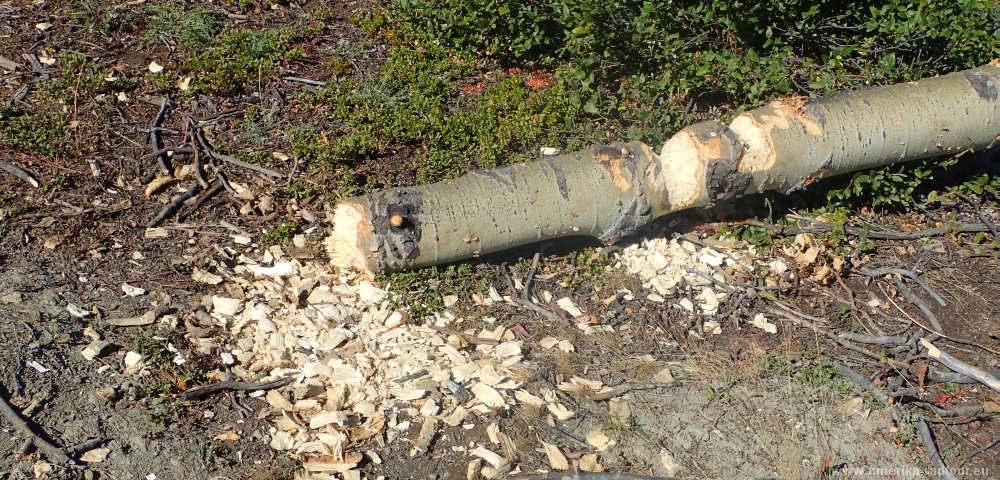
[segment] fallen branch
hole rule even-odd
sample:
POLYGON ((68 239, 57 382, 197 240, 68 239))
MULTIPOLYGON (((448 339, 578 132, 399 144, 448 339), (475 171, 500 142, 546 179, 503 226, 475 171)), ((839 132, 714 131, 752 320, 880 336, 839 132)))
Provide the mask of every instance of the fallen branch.
POLYGON ((225 381, 186 391, 177 396, 178 400, 184 402, 197 400, 210 395, 224 391, 246 391, 269 390, 282 387, 292 382, 295 378, 289 377, 274 380, 261 382, 251 382, 225 381))
POLYGON ((973 206, 977 217, 989 230, 994 239, 1000 238, 994 225, 990 222, 985 217, 981 211, 980 204, 969 197, 968 196, 958 192, 955 192, 957 196, 968 203, 973 206))
POLYGON ((76 463, 73 459, 69 457, 63 449, 56 446, 33 432, 27 423, 13 408, 1 394, 0 396, 0 414, 22 434, 26 437, 25 444, 22 445, 22 451, 26 450, 25 445, 29 448, 32 444, 51 461, 61 464, 70 465, 75 465, 76 463))
POLYGON ((924 338, 920 338, 920 342, 927 350, 927 355, 932 358, 938 361, 950 369, 974 379, 1000 393, 1000 380, 984 371, 960 361, 954 357, 942 351, 924 338))
POLYGON ((946 466, 935 443, 931 432, 926 422, 923 418, 918 416, 917 420, 913 422, 922 440, 923 446, 929 457, 932 465, 940 478, 948 480, 958 480, 946 466))
POLYGON ((917 275, 913 272, 908 270, 887 268, 872 269, 862 266, 857 269, 858 272, 870 277, 875 277, 881 275, 899 275, 911 279, 927 292, 930 297, 941 306, 946 306, 945 300, 938 295, 917 275))
POLYGON ((177 196, 163 208, 159 214, 148 222, 146 226, 148 228, 152 228, 156 227, 171 215, 179 209, 183 202, 195 195, 201 190, 201 186, 197 183, 190 185, 185 192, 177 196))
POLYGON ((943 328, 929 307, 907 287, 900 280, 896 280, 895 283, 898 291, 909 301, 918 307, 918 308, 924 315, 938 334, 944 335, 944 331, 943 328))
POLYGON ((39 182, 25 170, 19 167, 1 160, 0 161, 0 170, 4 170, 18 177, 18 178, 36 188, 40 186, 39 182))

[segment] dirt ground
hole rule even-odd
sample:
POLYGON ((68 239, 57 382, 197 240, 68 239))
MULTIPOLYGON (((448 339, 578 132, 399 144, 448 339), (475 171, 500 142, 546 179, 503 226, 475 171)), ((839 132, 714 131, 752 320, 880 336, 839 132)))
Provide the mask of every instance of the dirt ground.
MULTIPOLYGON (((0 478, 215 479, 292 478, 301 469, 295 455, 270 448, 271 430, 265 399, 238 392, 191 403, 176 401, 181 392, 213 381, 207 373, 228 367, 193 342, 193 320, 206 295, 226 293, 225 287, 191 281, 194 270, 208 267, 226 247, 257 259, 264 255, 265 232, 279 228, 295 210, 312 209, 320 234, 325 227, 321 194, 296 199, 280 193, 283 186, 247 169, 226 170, 233 180, 249 187, 255 198, 274 197, 272 208, 249 208, 238 196, 220 195, 180 221, 168 216, 165 237, 147 238, 145 225, 172 199, 168 193, 144 194, 146 174, 156 168, 145 133, 159 108, 137 99, 157 96, 148 76, 150 61, 177 61, 170 43, 141 37, 142 20, 128 16, 107 34, 82 26, 63 2, 0 2, 0 56, 20 65, 0 78, 0 99, 43 115, 66 111, 75 122, 58 156, 29 154, 0 137, 0 158, 35 173, 40 189, 0 171, 0 352, 0 394, 40 436, 65 449, 94 439, 107 458, 78 466, 58 465, 36 449, 23 449, 25 434, 6 420, 0 421, 0 478), (111 102, 101 93, 70 95, 70 103, 44 93, 43 83, 61 76, 62 63, 32 65, 58 52, 77 52, 139 84, 128 102, 111 102), (137 316, 167 306, 177 324, 122 328, 106 320, 137 316), (144 375, 130 375, 124 355, 133 350, 156 360, 144 375), (109 344, 92 360, 80 353, 98 337, 109 344), (134 297, 123 292, 123 283, 146 291, 134 297), (95 177, 87 160, 97 160, 103 172, 95 177), (234 244, 233 233, 250 237, 250 244, 234 244), (188 360, 182 366, 172 363, 177 354, 188 360)), ((879 385, 908 390, 895 400, 930 417, 937 447, 949 465, 963 464, 961 478, 1000 477, 1000 447, 978 451, 1000 436, 996 393, 981 385, 926 380, 919 372, 927 357, 908 358, 914 371, 903 371, 843 347, 788 321, 770 335, 720 314, 721 334, 691 334, 710 320, 649 299, 637 276, 614 270, 600 283, 560 284, 560 279, 580 273, 575 246, 565 246, 543 256, 537 287, 571 299, 601 323, 628 326, 612 333, 585 334, 575 327, 502 305, 485 311, 465 296, 451 310, 485 316, 524 333, 524 388, 553 390, 578 416, 549 426, 546 413, 527 404, 475 418, 470 425, 441 428, 427 452, 412 454, 419 427, 410 427, 393 443, 380 436, 349 448, 365 455, 358 467, 364 477, 393 479, 468 478, 470 445, 490 444, 487 428, 493 424, 513 440, 514 477, 550 468, 545 444, 554 445, 577 467, 592 454, 605 471, 685 478, 871 478, 926 478, 930 465, 924 446, 908 422, 898 420, 860 388, 833 373, 832 362, 862 366, 879 385), (554 389, 574 376, 586 376, 612 387, 635 387, 612 400, 595 400, 554 389), (538 341, 550 335, 573 343, 573 353, 543 348, 538 341), (950 410, 982 406, 968 416, 928 416, 928 407, 950 410), (652 374, 667 367, 678 382, 656 388, 652 374), (603 301, 618 288, 636 293, 634 300, 603 301), (596 431, 607 437, 599 449, 580 441, 596 431)), ((918 270, 948 306, 937 306, 923 290, 913 288, 939 318, 948 337, 937 344, 962 361, 989 370, 996 368, 1000 349, 1000 277, 993 252, 946 235, 934 239, 878 240, 865 265, 918 270)), ((845 272, 837 282, 802 282, 782 293, 781 301, 804 314, 823 318, 831 331, 850 331, 856 322, 887 335, 920 336, 923 319, 917 307, 901 298, 890 280, 845 272), (872 300, 885 315, 865 319, 872 300)), ((345 40, 359 41, 365 34, 347 19, 352 3, 305 1, 282 7, 223 4, 229 19, 251 28, 281 25, 323 6, 323 29, 305 45, 310 54, 280 67, 300 78, 327 80, 323 52, 345 40)), ((261 78, 253 89, 227 97, 198 93, 169 113, 162 126, 180 130, 186 118, 204 119, 226 111, 280 104, 278 129, 298 125, 324 126, 296 95, 311 86, 275 76, 261 78)), ((274 133, 262 147, 250 147, 237 133, 241 117, 222 118, 212 129, 213 140, 240 149, 288 150, 288 139, 274 133)), ((513 294, 508 266, 524 260, 515 254, 480 260, 473 270, 503 295, 513 294)), ((749 293, 728 298, 719 311, 753 314, 767 309, 768 300, 749 293)), ((898 232, 921 227, 910 214, 871 215, 856 219, 898 232)), ((979 221, 969 204, 928 204, 935 214, 974 224, 979 221)), ((388 169, 400 183, 416 178, 402 151, 371 170, 388 169)), ((318 239, 311 237, 306 247, 281 247, 303 261, 324 261, 318 239)), ((707 236, 711 231, 693 231, 688 220, 643 232, 654 237, 678 233, 707 236)), ((317 183, 288 159, 269 164, 297 181, 317 183)), ((374 41, 368 60, 355 65, 359 73, 377 69, 386 48, 374 41)), ((983 207, 984 216, 997 222, 997 210, 983 207)))

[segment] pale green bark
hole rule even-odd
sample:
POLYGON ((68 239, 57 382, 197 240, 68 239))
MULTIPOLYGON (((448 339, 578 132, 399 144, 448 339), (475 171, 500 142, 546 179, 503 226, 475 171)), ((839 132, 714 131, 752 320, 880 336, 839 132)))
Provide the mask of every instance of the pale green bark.
POLYGON ((683 129, 666 142, 658 156, 642 143, 597 147, 587 151, 545 158, 531 163, 469 173, 457 180, 419 187, 392 189, 343 201, 335 209, 333 232, 326 242, 333 264, 363 270, 404 270, 465 259, 542 240, 571 235, 588 235, 610 244, 664 214, 766 190, 794 191, 825 177, 898 162, 989 148, 1000 138, 1000 63, 995 61, 980 68, 910 83, 862 89, 816 100, 799 97, 776 100, 766 106, 740 115, 729 126, 706 121, 683 129))

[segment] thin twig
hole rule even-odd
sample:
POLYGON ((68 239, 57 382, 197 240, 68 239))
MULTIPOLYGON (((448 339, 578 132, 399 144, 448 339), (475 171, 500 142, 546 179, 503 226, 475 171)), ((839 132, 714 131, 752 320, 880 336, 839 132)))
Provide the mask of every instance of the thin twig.
POLYGON ((954 470, 958 470, 974 457, 982 453, 996 445, 1000 443, 1000 439, 995 439, 990 442, 967 455, 959 464, 955 465, 954 470))
POLYGON ((614 388, 610 391, 594 395, 589 397, 589 400, 596 402, 610 399, 632 391, 658 389, 678 386, 680 382, 671 382, 667 383, 653 383, 641 385, 628 384, 624 384, 614 388))
POLYGON ((23 214, 17 218, 24 219, 36 218, 55 217, 70 217, 93 213, 95 209, 89 208, 73 212, 65 212, 43 213, 39 213, 23 214))
POLYGON ((895 281, 898 290, 906 299, 918 307, 938 334, 944 335, 944 331, 943 328, 927 304, 920 299, 900 280, 895 281))
POLYGON ((532 283, 540 258, 540 252, 534 254, 531 266, 527 275, 523 286, 524 290, 522 293, 523 298, 527 301, 531 302, 531 287, 532 283))
POLYGON ((1 394, 0 396, 0 414, 34 445, 38 450, 47 456, 50 460, 61 464, 72 465, 76 464, 74 460, 68 456, 64 450, 54 445, 38 435, 34 433, 27 423, 13 408, 1 394))
POLYGON ((978 219, 987 226, 994 239, 1000 238, 994 225, 989 221, 985 217, 981 211, 980 204, 976 202, 971 198, 964 194, 956 192, 957 196, 968 203, 973 206, 978 219))
POLYGON ((727 291, 733 291, 734 287, 731 286, 722 282, 710 275, 695 268, 683 266, 681 266, 681 269, 688 273, 697 275, 702 277, 708 280, 713 284, 722 288, 727 291))
POLYGON ((469 343, 476 345, 491 345, 495 346, 501 342, 491 338, 483 338, 462 333, 452 329, 431 324, 427 324, 426 327, 439 332, 457 336, 464 339, 469 343))
POLYGON ((227 162, 237 166, 255 171, 274 178, 284 178, 285 175, 274 170, 241 161, 232 156, 213 152, 214 156, 227 162))
MULTIPOLYGON (((171 103, 169 97, 164 97, 157 115, 150 125, 150 141, 152 149, 158 153, 162 148, 162 143, 160 133, 156 129, 162 125, 167 110, 171 103)), ((168 172, 173 171, 169 159, 165 154, 167 152, 161 152, 155 155, 161 171, 168 172)))
POLYGON ((902 345, 906 343, 908 339, 906 337, 896 336, 874 336, 851 333, 852 332, 842 332, 837 334, 842 338, 856 342, 877 345, 902 345))
POLYGON ((327 83, 323 81, 318 81, 304 78, 296 77, 288 76, 290 77, 282 77, 282 79, 295 82, 302 83, 309 85, 322 87, 327 85, 327 83))
POLYGON ((589 450, 593 449, 593 446, 570 435, 569 434, 536 419, 532 419, 532 423, 542 428, 548 432, 556 436, 564 439, 582 448, 589 450))
POLYGON ((178 216, 178 220, 182 221, 191 215, 224 189, 221 183, 204 193, 190 209, 178 216))
MULTIPOLYGON (((166 153, 184 153, 191 154, 195 152, 195 149, 188 147, 163 147, 151 153, 146 156, 152 157, 165 156, 166 153)), ((170 170, 164 170, 168 172, 170 170)))
POLYGON ((936 302, 941 306, 946 306, 945 300, 934 292, 920 277, 913 272, 908 270, 887 268, 871 269, 862 266, 857 269, 858 272, 870 277, 875 277, 881 275, 899 275, 911 279, 921 287, 936 302))
POLYGON ((177 397, 179 401, 194 401, 219 392, 233 390, 247 391, 270 390, 284 386, 294 380, 293 376, 274 380, 261 382, 249 382, 227 381, 217 383, 183 392, 177 397))

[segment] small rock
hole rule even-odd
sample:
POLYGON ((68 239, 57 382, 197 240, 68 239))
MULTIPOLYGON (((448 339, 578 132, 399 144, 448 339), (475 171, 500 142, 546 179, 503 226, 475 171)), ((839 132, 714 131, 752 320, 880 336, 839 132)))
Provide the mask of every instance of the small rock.
POLYGON ((0 297, 0 302, 7 304, 20 304, 24 299, 23 295, 19 292, 13 292, 0 297))

